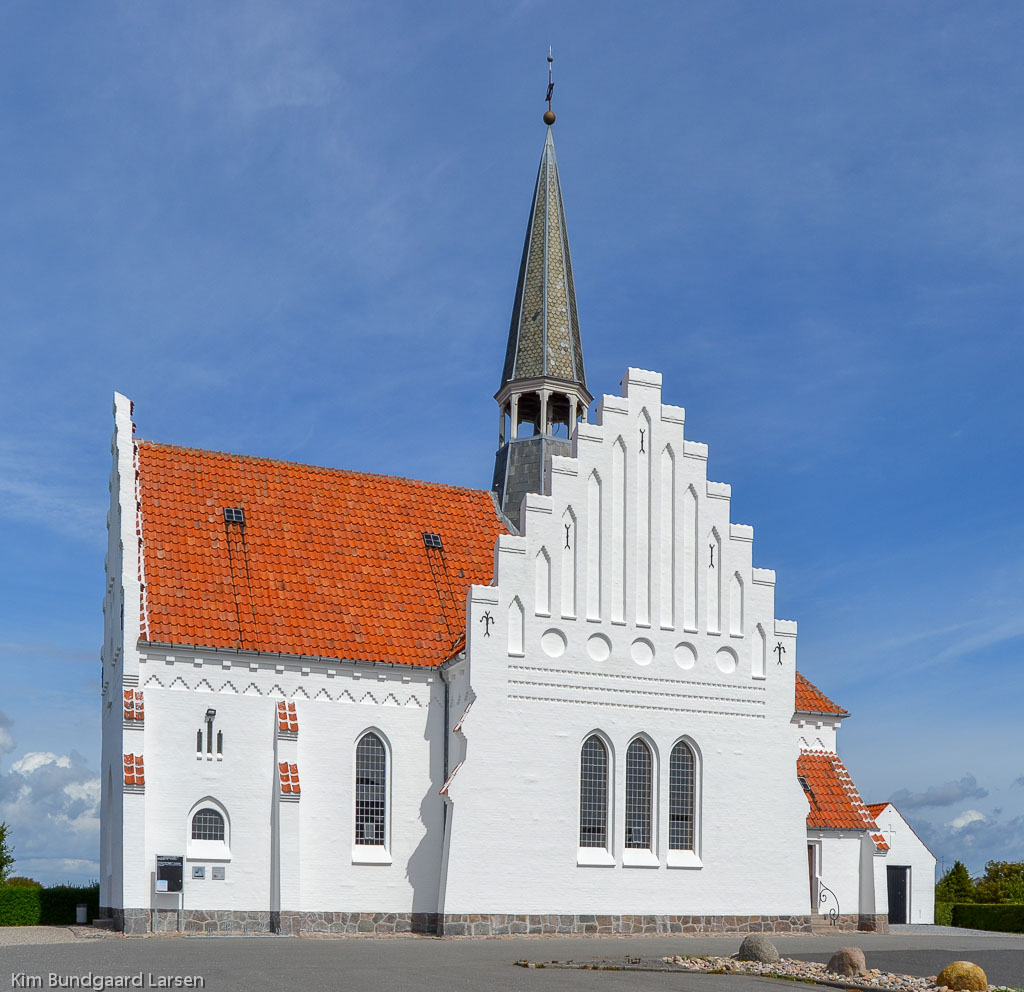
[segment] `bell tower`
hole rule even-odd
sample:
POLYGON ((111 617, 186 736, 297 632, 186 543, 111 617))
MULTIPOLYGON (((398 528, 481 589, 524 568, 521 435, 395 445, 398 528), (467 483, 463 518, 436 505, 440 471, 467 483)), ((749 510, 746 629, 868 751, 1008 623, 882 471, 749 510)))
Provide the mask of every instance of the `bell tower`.
POLYGON ((551 456, 571 454, 570 439, 578 421, 586 421, 591 396, 586 385, 576 299, 558 168, 552 133, 555 116, 551 109, 553 85, 549 50, 548 108, 543 117, 547 128, 530 212, 517 284, 501 384, 495 397, 500 409, 499 443, 492 486, 503 512, 518 528, 521 502, 527 492, 544 493, 549 487, 551 456))

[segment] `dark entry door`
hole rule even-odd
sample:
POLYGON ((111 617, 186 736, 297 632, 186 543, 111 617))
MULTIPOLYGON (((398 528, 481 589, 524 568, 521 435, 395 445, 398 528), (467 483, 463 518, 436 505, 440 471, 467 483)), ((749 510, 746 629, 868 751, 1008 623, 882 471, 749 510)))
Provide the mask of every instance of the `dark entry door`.
POLYGON ((907 924, 907 906, 909 867, 901 866, 887 866, 887 880, 889 916, 889 922, 895 924, 907 924))

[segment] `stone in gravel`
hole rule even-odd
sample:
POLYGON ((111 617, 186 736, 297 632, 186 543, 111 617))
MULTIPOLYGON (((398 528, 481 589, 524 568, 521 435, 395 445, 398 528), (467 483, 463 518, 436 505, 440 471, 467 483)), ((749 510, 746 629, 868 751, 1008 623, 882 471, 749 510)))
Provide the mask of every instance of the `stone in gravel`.
POLYGON ((858 976, 867 971, 864 952, 856 947, 840 947, 831 957, 827 966, 829 972, 846 977, 853 977, 858 976))
POLYGON ((988 986, 987 976, 979 966, 967 961, 955 961, 942 970, 936 978, 936 985, 943 986, 958 992, 987 992, 988 986))
POLYGON ((775 946, 766 938, 759 934, 751 934, 744 939, 741 945, 737 956, 740 961, 755 961, 763 963, 774 963, 779 961, 779 953, 775 946))

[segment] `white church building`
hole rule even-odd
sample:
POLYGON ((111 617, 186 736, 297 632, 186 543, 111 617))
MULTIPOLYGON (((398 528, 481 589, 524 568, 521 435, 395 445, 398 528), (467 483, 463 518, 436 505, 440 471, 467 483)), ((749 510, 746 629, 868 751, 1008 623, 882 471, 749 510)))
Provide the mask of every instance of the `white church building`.
POLYGON ((866 807, 836 752, 836 732, 848 714, 798 674, 797 623, 774 617, 775 572, 754 565, 752 527, 730 519, 730 485, 708 479, 708 446, 684 437, 685 414, 657 372, 627 369, 619 393, 602 395, 591 413, 550 115, 524 247, 498 400, 500 436, 492 492, 161 444, 136 437, 131 400, 115 394, 103 644, 101 907, 124 932, 427 932, 447 935, 809 931, 822 925, 885 931, 888 918, 931 923, 934 859, 892 806, 866 807), (158 860, 182 865, 181 892, 156 869, 158 860))

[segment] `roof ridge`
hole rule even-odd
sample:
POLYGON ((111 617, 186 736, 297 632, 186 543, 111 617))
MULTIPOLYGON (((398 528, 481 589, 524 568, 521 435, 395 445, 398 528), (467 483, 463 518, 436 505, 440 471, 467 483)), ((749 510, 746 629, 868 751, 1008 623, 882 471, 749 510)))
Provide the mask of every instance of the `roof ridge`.
POLYGON ((487 495, 491 491, 487 489, 463 486, 384 473, 374 473, 304 462, 273 458, 268 456, 248 454, 160 442, 137 437, 132 440, 136 445, 163 450, 206 455, 214 455, 239 460, 258 461, 267 464, 301 468, 341 475, 371 479, 383 479, 461 492, 487 495))

